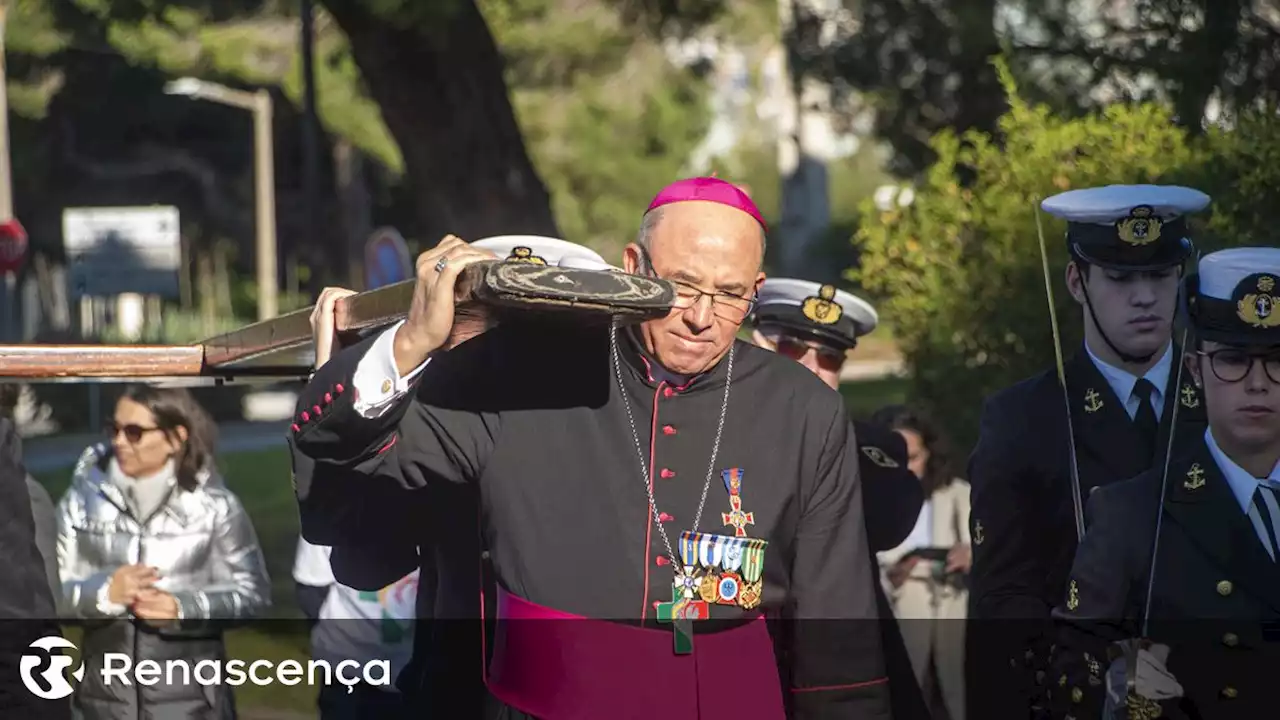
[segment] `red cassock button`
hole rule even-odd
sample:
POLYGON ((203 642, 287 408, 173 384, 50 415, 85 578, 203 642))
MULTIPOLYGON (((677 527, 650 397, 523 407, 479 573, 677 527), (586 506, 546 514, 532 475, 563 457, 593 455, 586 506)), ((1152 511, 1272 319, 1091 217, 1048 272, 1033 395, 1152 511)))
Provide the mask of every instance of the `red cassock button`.
POLYGON ((665 556, 660 555, 656 557, 655 561, 658 566, 663 566, 667 565, 671 561, 665 556))
POLYGON ((669 387, 665 388, 663 393, 665 397, 670 398, 674 393, 673 389, 669 387))
POLYGON ((675 477, 676 473, 670 469, 664 468, 660 471, 660 477, 667 479, 675 477))
POLYGON ((312 411, 314 415, 319 416, 321 413, 321 409, 319 405, 313 406, 312 411))
POLYGON ((336 384, 334 389, 335 393, 340 394, 344 391, 344 387, 343 385, 339 383, 340 384, 336 384))
POLYGON ((676 434, 676 430, 673 426, 669 425, 665 425, 662 429, 665 435, 672 435, 676 434))
POLYGON ((303 411, 300 416, 300 418, 304 423, 309 421, 310 417, 309 412, 303 411))
POLYGON ((291 426, 292 431, 297 432, 300 430, 300 426, 296 423, 291 426))
POLYGON ((332 402, 332 394, 327 392, 324 396, 324 402, 327 404, 332 402))
POLYGON ((659 522, 668 522, 674 520, 674 516, 664 512, 659 515, 659 522))

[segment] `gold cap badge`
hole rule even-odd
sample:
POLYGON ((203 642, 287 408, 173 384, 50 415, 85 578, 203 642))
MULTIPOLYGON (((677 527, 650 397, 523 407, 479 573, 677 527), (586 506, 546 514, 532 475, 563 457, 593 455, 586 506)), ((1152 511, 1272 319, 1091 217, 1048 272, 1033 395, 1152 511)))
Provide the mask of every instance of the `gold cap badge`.
POLYGON ((533 254, 531 248, 520 246, 513 248, 512 252, 505 260, 512 262, 521 262, 539 265, 547 265, 545 259, 533 254))
POLYGON ((827 325, 836 323, 842 315, 843 310, 840 305, 833 300, 836 290, 832 285, 825 284, 820 287, 818 296, 812 296, 806 299, 802 306, 802 312, 807 318, 816 323, 827 325))
POLYGON ((1252 326, 1260 328, 1268 328, 1280 325, 1280 313, 1276 312, 1276 298, 1270 293, 1275 289, 1276 278, 1269 275, 1263 275, 1257 279, 1256 292, 1245 293, 1237 303, 1237 316, 1244 322, 1252 326))
POLYGON ((1130 245, 1141 246, 1154 242, 1160 238, 1163 222, 1154 215, 1153 209, 1149 206, 1139 206, 1132 209, 1129 217, 1117 223, 1117 231, 1121 240, 1130 245))

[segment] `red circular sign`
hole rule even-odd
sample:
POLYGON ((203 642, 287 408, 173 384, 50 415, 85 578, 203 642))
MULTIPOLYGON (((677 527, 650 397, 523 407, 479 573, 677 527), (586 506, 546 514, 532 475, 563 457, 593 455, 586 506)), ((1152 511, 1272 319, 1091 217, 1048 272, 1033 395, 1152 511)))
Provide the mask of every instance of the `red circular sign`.
POLYGON ((20 269, 26 257, 28 246, 28 236, 20 222, 16 218, 0 224, 0 272, 14 272, 20 269))

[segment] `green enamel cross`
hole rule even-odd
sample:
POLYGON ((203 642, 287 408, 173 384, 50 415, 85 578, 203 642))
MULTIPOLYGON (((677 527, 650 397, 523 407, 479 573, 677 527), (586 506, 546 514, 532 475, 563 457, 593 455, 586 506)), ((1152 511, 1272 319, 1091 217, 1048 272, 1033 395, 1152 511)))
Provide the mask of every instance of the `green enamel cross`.
POLYGON ((657 618, 660 623, 671 623, 673 628, 675 654, 689 654, 693 652, 693 634, 692 621, 709 619, 709 605, 704 601, 683 598, 679 589, 673 587, 673 601, 660 603, 657 607, 657 618))

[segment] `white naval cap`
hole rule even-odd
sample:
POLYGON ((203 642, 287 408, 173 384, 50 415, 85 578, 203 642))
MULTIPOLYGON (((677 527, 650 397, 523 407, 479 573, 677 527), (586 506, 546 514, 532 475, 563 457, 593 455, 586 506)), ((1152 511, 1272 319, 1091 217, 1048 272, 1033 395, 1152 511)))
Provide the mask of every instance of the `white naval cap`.
POLYGON ((823 340, 843 349, 853 348, 860 337, 872 332, 878 324, 878 315, 873 306, 864 300, 848 292, 836 289, 833 285, 788 278, 768 278, 761 284, 753 319, 757 327, 778 326, 823 340))
POLYGON ((1196 331, 1203 339, 1235 345, 1280 345, 1280 248, 1266 247, 1240 247, 1214 252, 1200 259, 1197 274, 1188 283, 1188 299, 1190 315, 1196 331))
POLYGON ((555 266, 594 270, 609 270, 616 269, 605 261, 603 257, 589 248, 575 243, 551 237, 532 235, 506 235, 483 238, 469 244, 493 252, 505 260, 555 266))
POLYGON ((1112 185, 1067 191, 1047 198, 1040 205, 1045 212, 1068 221, 1067 240, 1070 251, 1076 258, 1106 267, 1122 269, 1166 267, 1184 262, 1191 255, 1192 245, 1184 216, 1204 209, 1210 202, 1209 195, 1187 186, 1143 185, 1112 185))

